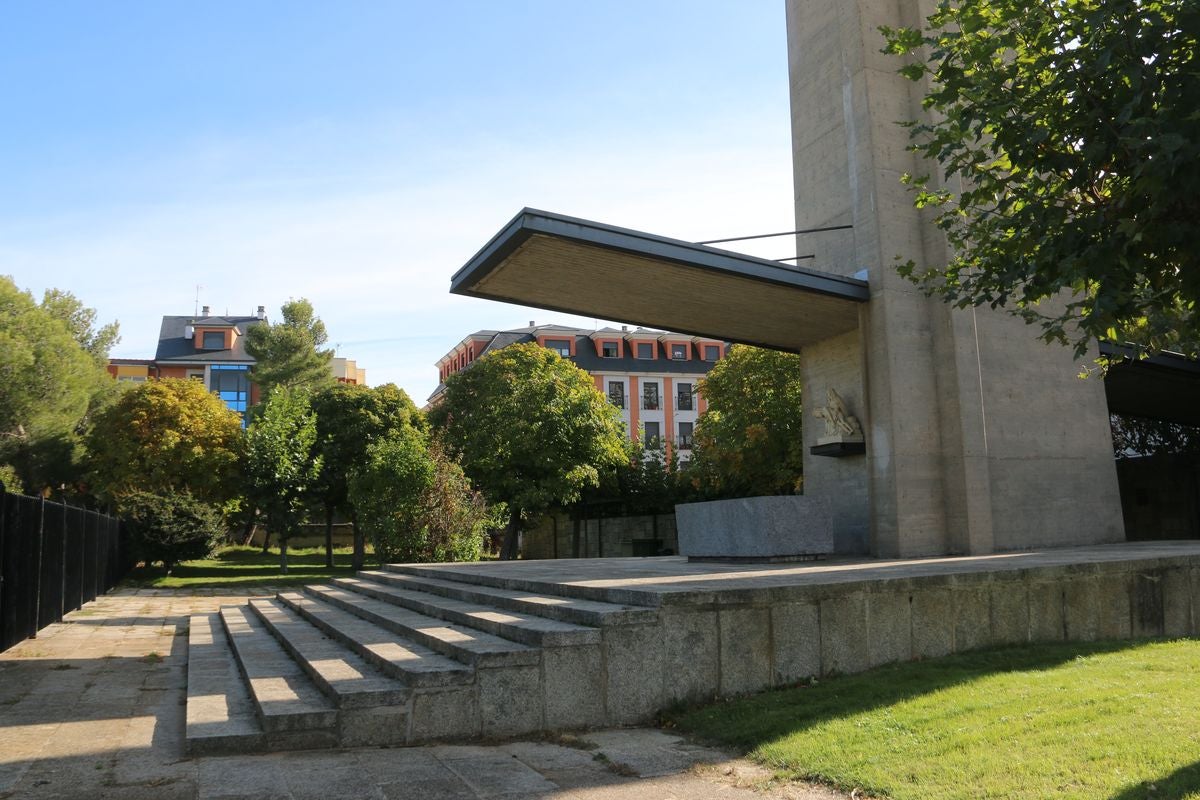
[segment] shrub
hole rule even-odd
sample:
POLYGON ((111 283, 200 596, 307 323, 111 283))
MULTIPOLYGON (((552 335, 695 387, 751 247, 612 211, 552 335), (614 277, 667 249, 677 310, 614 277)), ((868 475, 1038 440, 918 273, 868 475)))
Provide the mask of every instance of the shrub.
POLYGON ((368 447, 368 461, 351 475, 350 496, 358 517, 358 523, 372 539, 377 556, 383 561, 408 562, 463 561, 478 560, 489 515, 482 497, 472 489, 460 466, 447 455, 439 442, 426 443, 422 434, 407 427, 368 447))
POLYGON ((220 543, 223 535, 220 514, 216 509, 197 500, 190 493, 169 491, 161 493, 135 492, 121 497, 119 509, 129 534, 135 557, 149 564, 160 560, 168 571, 180 561, 208 557, 220 543))

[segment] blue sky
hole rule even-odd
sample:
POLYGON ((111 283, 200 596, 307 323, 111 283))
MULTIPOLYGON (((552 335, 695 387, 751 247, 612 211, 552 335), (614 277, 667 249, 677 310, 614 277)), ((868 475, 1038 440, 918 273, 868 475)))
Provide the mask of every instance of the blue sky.
MULTIPOLYGON (((792 222, 784 4, 775 0, 552 0, 392 2, 42 2, 8 0, 0 33, 0 270, 37 295, 50 285, 71 290, 107 320, 120 320, 123 338, 113 355, 151 357, 161 315, 191 313, 197 296, 219 312, 250 313, 261 303, 274 315, 289 297, 309 297, 344 355, 357 359, 373 384, 393 380, 421 402, 436 385, 435 359, 473 330, 556 321, 592 324, 562 315, 448 295, 449 277, 521 207, 530 206, 692 240, 787 230, 792 222)), ((791 256, 789 239, 741 246, 765 257, 791 256)))

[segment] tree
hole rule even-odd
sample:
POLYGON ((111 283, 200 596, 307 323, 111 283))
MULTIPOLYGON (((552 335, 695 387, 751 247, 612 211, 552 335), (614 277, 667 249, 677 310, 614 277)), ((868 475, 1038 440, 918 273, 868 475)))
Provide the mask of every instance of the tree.
POLYGON ((321 458, 311 455, 316 436, 316 417, 311 411, 308 396, 303 390, 276 387, 260 408, 246 434, 245 471, 249 497, 265 514, 269 531, 278 534, 280 545, 280 567, 283 574, 287 574, 287 541, 297 532, 314 484, 321 471, 321 458))
POLYGON ((25 488, 36 491, 77 481, 78 438, 89 422, 89 415, 102 405, 116 387, 92 355, 82 348, 64 320, 36 304, 29 293, 19 290, 9 277, 0 276, 0 463, 8 463, 15 467, 25 488))
POLYGON ((482 497, 473 490, 462 469, 448 454, 437 439, 427 443, 425 435, 411 427, 404 427, 369 445, 365 462, 353 470, 350 482, 350 494, 362 525, 371 536, 377 554, 382 561, 425 562, 478 560, 489 515, 482 497))
POLYGON ((503 502, 508 506, 509 519, 501 556, 515 559, 522 514, 537 514, 552 505, 566 505, 575 501, 584 487, 598 485, 600 471, 625 459, 621 421, 618 413, 596 389, 588 374, 552 351, 532 343, 512 345, 482 357, 469 368, 447 378, 444 396, 431 412, 431 421, 444 430, 446 444, 460 460, 467 475, 492 503, 503 502))
POLYGON ((119 509, 134 550, 135 557, 149 564, 160 560, 168 573, 179 561, 207 557, 217 548, 223 534, 220 516, 212 506, 196 499, 188 493, 169 489, 159 493, 135 492, 122 496, 119 509))
POLYGON ((698 387, 708 404, 696 427, 693 456, 685 468, 686 478, 701 497, 716 498, 798 493, 802 486, 803 462, 801 385, 799 355, 739 345, 733 345, 724 359, 716 363, 698 387))
POLYGON ((913 150, 940 166, 939 175, 907 178, 916 191, 916 206, 932 209, 936 226, 945 232, 953 251, 948 264, 905 264, 901 271, 956 306, 1000 306, 1041 325, 1043 339, 1073 344, 1080 356, 1096 338, 1139 344, 1149 351, 1171 346, 1195 357, 1200 349, 1200 196, 1200 60, 1200 6, 1192 0, 1059 0, 1035 4, 1021 0, 941 0, 926 29, 884 29, 889 53, 915 57, 899 71, 925 88, 926 121, 912 124, 913 150))
POLYGON ((423 432, 427 428, 423 416, 405 392, 392 384, 371 388, 363 386, 336 383, 323 389, 313 396, 311 406, 317 418, 317 433, 313 453, 322 459, 323 468, 313 490, 326 511, 326 565, 332 567, 332 518, 336 511, 348 512, 354 525, 354 569, 362 569, 364 557, 363 533, 358 529, 356 507, 349 499, 348 480, 351 470, 366 461, 368 448, 372 443, 396 432, 412 428, 423 432))
POLYGON ((168 378, 129 386, 112 406, 100 413, 87 437, 88 465, 94 490, 103 498, 118 502, 122 496, 136 492, 162 494, 187 491, 199 501, 219 506, 238 494, 238 465, 244 443, 240 417, 198 381, 168 378))
POLYGON ((288 301, 281 308, 282 322, 274 324, 263 323, 251 326, 247 331, 245 349, 256 361, 250 372, 251 379, 261 387, 265 396, 276 387, 317 389, 334 381, 329 367, 334 351, 320 348, 327 340, 327 333, 323 322, 315 315, 312 305, 306 298, 288 301))
POLYGON ((70 292, 57 289, 48 289, 44 292, 41 308, 53 317, 63 322, 77 343, 94 358, 100 366, 107 366, 110 349, 120 341, 119 324, 115 321, 96 328, 97 310, 83 306, 81 301, 70 292))

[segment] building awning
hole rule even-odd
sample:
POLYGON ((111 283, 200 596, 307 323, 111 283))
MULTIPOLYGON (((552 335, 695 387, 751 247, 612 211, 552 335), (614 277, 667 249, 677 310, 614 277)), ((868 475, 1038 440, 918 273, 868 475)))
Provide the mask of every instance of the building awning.
POLYGON ((1104 379, 1105 391, 1110 412, 1123 415, 1171 422, 1192 426, 1200 426, 1200 363, 1178 354, 1165 353, 1139 360, 1133 349, 1103 342, 1100 347, 1101 354, 1111 357, 1125 356, 1128 360, 1111 366, 1104 379))
POLYGON ((641 232, 525 208, 452 278, 451 293, 792 351, 857 327, 860 305, 869 299, 867 282, 641 232))

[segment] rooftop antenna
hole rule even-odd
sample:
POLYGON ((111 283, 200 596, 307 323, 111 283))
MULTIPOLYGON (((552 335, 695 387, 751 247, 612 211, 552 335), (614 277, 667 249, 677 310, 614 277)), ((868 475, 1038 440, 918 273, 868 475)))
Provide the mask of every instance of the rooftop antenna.
POLYGON ((203 288, 202 285, 197 284, 195 288, 196 289, 195 296, 194 310, 193 315, 195 318, 199 313, 199 301, 200 293, 203 288))

